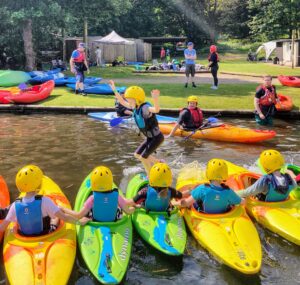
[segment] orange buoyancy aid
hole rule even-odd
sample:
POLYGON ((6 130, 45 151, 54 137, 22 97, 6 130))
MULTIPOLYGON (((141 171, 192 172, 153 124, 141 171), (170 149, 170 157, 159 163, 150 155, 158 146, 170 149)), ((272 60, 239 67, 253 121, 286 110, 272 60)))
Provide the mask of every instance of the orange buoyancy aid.
POLYGON ((271 87, 271 92, 266 86, 262 85, 258 87, 257 90, 260 88, 264 90, 266 94, 259 98, 259 105, 262 106, 270 106, 277 103, 276 101, 277 97, 275 91, 275 89, 273 85, 271 87))

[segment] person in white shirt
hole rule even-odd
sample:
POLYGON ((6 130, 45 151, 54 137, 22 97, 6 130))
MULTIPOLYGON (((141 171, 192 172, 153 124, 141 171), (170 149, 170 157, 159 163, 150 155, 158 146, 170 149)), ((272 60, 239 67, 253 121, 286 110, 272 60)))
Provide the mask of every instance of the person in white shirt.
POLYGON ((100 48, 98 46, 95 51, 96 59, 97 66, 101 66, 102 62, 102 52, 100 48))

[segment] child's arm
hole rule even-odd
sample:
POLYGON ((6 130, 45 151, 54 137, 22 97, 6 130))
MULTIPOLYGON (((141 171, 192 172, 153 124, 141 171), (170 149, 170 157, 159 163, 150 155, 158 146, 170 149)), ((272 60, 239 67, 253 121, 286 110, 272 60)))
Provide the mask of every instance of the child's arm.
POLYGON ((67 208, 61 207, 59 208, 65 213, 69 215, 78 219, 80 219, 84 217, 88 214, 89 211, 90 210, 84 207, 78 212, 67 208))
POLYGON ((10 222, 11 221, 6 220, 2 220, 4 221, 0 224, 0 232, 4 232, 8 226, 10 222))
POLYGON ((192 205, 195 201, 191 195, 190 197, 183 199, 182 199, 178 201, 172 201, 172 203, 174 206, 183 207, 188 207, 192 205))
POLYGON ((255 109, 256 110, 258 114, 261 119, 265 119, 265 117, 262 112, 259 106, 259 99, 255 97, 254 99, 254 103, 255 109))
POLYGON ((180 125, 178 122, 171 131, 169 135, 166 136, 166 138, 169 138, 173 136, 178 128, 180 127, 180 125))
POLYGON ((159 99, 160 91, 156 89, 154 90, 152 90, 151 93, 153 99, 154 105, 154 107, 149 107, 149 111, 152 113, 159 113, 160 109, 159 102, 158 97, 159 99))
POLYGON ((131 107, 127 101, 123 99, 121 95, 120 95, 116 89, 115 84, 113 80, 111 80, 110 79, 109 84, 114 93, 116 98, 120 104, 121 104, 125 107, 127 108, 131 108, 131 107))

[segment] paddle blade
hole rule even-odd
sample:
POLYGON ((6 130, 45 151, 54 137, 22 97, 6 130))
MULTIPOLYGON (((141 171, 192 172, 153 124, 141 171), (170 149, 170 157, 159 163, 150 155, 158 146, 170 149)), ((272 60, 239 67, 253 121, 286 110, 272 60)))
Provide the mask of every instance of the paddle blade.
POLYGON ((24 83, 22 83, 18 85, 18 88, 21 90, 23 90, 27 89, 27 85, 24 83))
POLYGON ((206 120, 210 123, 217 123, 219 120, 217 118, 213 117, 210 117, 206 120))
POLYGON ((121 117, 117 117, 119 118, 115 118, 110 121, 110 126, 113 127, 117 126, 118 125, 123 122, 123 118, 121 117))

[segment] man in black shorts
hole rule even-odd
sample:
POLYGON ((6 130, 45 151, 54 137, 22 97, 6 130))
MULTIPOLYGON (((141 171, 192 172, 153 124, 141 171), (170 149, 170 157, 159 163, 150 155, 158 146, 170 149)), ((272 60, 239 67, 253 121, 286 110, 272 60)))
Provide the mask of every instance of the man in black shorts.
POLYGON ((192 85, 195 89, 196 86, 194 81, 195 71, 195 61, 197 57, 196 52, 197 51, 193 48, 194 46, 192 42, 190 42, 187 44, 188 48, 184 50, 185 61, 186 69, 185 68, 186 79, 185 88, 189 87, 188 86, 189 76, 191 74, 192 81, 192 85))

